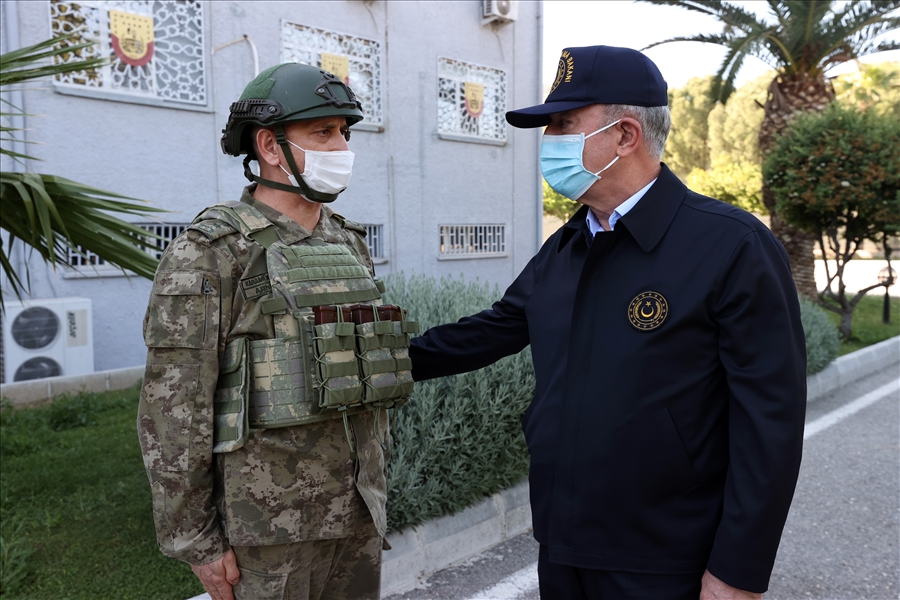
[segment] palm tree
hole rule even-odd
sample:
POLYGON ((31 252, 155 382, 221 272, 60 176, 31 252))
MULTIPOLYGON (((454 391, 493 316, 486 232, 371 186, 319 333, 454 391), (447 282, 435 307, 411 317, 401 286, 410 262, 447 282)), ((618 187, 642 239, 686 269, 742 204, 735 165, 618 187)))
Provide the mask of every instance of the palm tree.
MULTIPOLYGON (((0 226, 8 235, 5 246, 0 243, 0 264, 11 291, 19 298, 31 290, 27 272, 18 274, 9 259, 9 252, 20 243, 29 246, 45 261, 53 265, 67 264, 70 249, 82 254, 86 249, 113 264, 147 278, 152 278, 158 261, 144 249, 154 246, 154 235, 135 225, 112 216, 110 212, 144 217, 163 211, 133 199, 57 176, 30 172, 0 171, 0 226)), ((92 43, 70 45, 73 36, 62 36, 3 54, 0 58, 0 92, 7 93, 15 86, 41 78, 78 70, 97 68, 105 59, 79 60, 64 62, 59 57, 77 56, 92 43)), ((34 158, 6 146, 17 141, 15 134, 21 128, 10 125, 16 117, 26 116, 24 110, 11 104, 3 97, 0 109, 0 153, 21 164, 34 158)), ((3 306, 4 290, 0 287, 0 306, 3 306)))
MULTIPOLYGON (((764 20, 736 5, 727 2, 694 0, 640 0, 656 4, 677 6, 715 17, 725 25, 722 33, 673 38, 652 44, 648 48, 669 42, 692 41, 719 45, 727 48, 727 54, 716 76, 713 93, 718 100, 725 101, 733 88, 734 81, 745 59, 752 56, 763 60, 776 70, 776 76, 769 87, 759 134, 759 149, 764 158, 778 136, 799 113, 820 112, 834 100, 834 91, 825 74, 828 69, 843 62, 878 52, 900 48, 900 43, 878 40, 886 33, 900 28, 900 17, 888 15, 900 6, 897 0, 879 1, 861 0, 842 2, 812 0, 802 1, 766 0, 771 18, 764 20)), ((770 214, 773 233, 779 238, 788 253, 795 282, 800 293, 812 299, 817 297, 814 273, 813 236, 784 222, 776 212, 774 196, 763 182, 763 202, 770 214)))

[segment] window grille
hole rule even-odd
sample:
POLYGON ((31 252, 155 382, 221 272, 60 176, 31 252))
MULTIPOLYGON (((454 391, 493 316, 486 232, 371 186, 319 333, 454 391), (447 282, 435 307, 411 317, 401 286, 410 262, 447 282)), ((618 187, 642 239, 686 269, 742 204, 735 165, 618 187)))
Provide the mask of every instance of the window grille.
POLYGON ((387 257, 384 254, 383 231, 383 225, 379 224, 365 224, 364 226, 367 232, 366 239, 370 255, 373 260, 383 259, 387 257))
MULTIPOLYGON (((65 273, 65 277, 94 277, 104 275, 114 275, 123 273, 120 268, 108 262, 94 253, 80 246, 80 253, 72 248, 68 250, 68 263, 71 268, 65 273)), ((167 246, 187 228, 190 224, 150 223, 148 224, 136 224, 141 228, 163 238, 149 238, 151 246, 144 249, 158 260, 167 246)))
POLYGON ((204 10, 199 0, 50 0, 51 31, 54 37, 75 33, 77 37, 64 44, 73 45, 95 40, 94 46, 54 58, 57 63, 109 56, 111 63, 100 68, 56 75, 58 89, 78 92, 90 91, 92 95, 153 104, 185 103, 191 105, 207 105, 204 31, 204 10))
POLYGON ((449 224, 439 226, 440 232, 440 251, 439 258, 468 258, 501 257, 506 256, 505 224, 449 224))
POLYGON ((281 62, 298 62, 317 66, 333 73, 345 81, 357 96, 362 105, 365 120, 353 128, 383 131, 382 85, 382 45, 377 41, 283 21, 281 62))
POLYGON ((471 64, 447 58, 438 58, 438 133, 441 138, 468 141, 474 140, 500 144, 506 143, 506 71, 471 64))

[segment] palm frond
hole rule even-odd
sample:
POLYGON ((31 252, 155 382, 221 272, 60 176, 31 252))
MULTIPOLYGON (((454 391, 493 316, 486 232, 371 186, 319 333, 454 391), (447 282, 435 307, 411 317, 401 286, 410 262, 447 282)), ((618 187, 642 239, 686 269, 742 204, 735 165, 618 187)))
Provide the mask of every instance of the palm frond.
POLYGON ((80 38, 80 34, 71 34, 46 40, 30 46, 8 52, 0 56, 0 62, 3 66, 0 70, 0 86, 6 86, 50 76, 82 70, 96 69, 106 63, 108 59, 104 58, 97 58, 66 62, 55 62, 39 64, 46 59, 59 57, 93 46, 95 42, 87 42, 71 45, 65 45, 70 40, 80 38))
POLYGON ((745 10, 739 6, 727 2, 694 0, 638 0, 636 1, 662 5, 675 6, 713 16, 729 26, 746 31, 767 27, 767 24, 759 20, 754 13, 745 10))
POLYGON ((708 43, 718 45, 728 45, 732 37, 722 34, 699 34, 694 36, 681 36, 667 39, 662 41, 656 42, 644 47, 642 50, 646 50, 663 44, 674 42, 693 42, 708 43))
MULTIPOLYGON (((112 212, 146 217, 164 211, 121 195, 108 192, 61 177, 45 174, 0 172, 0 200, 4 208, 0 215, 0 227, 10 233, 9 250, 17 241, 31 247, 46 261, 54 266, 68 263, 69 249, 90 251, 119 267, 151 279, 156 269, 156 261, 144 248, 155 247, 150 238, 158 237, 133 224, 108 214, 112 212)), ((18 297, 24 290, 21 280, 11 267, 6 250, 0 249, 0 262, 14 292, 18 297)))

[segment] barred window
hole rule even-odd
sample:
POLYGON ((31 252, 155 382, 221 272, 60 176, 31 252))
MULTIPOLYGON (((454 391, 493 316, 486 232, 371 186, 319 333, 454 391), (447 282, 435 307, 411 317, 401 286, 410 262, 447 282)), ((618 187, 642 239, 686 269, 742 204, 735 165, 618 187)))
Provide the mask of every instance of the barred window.
POLYGON ((281 62, 298 62, 317 66, 331 72, 343 80, 353 90, 362 105, 365 120, 355 125, 354 129, 383 131, 382 84, 382 46, 378 41, 282 21, 281 62))
POLYGON ((385 259, 383 235, 383 225, 379 224, 365 224, 364 226, 367 232, 366 239, 370 255, 373 260, 385 259))
POLYGON ((447 224, 439 226, 440 236, 440 250, 439 259, 485 258, 490 257, 506 257, 505 224, 447 224))
MULTIPOLYGON (((111 264, 96 254, 80 246, 80 252, 69 248, 68 255, 68 265, 73 268, 65 270, 64 277, 69 278, 82 278, 115 275, 123 274, 120 268, 111 264)), ((137 226, 162 238, 148 238, 152 246, 144 249, 157 259, 161 258, 163 252, 171 242, 181 234, 189 225, 184 223, 177 224, 167 223, 141 223, 137 226)))
POLYGON ((506 71, 476 65, 446 58, 438 58, 438 134, 440 138, 461 141, 477 141, 501 145, 506 143, 506 71))
POLYGON ((170 106, 174 103, 205 106, 207 102, 206 54, 204 40, 204 10, 200 0, 50 0, 50 16, 52 36, 57 37, 74 33, 77 37, 61 44, 68 46, 93 41, 93 46, 56 57, 56 64, 92 58, 109 57, 110 63, 99 68, 56 75, 56 86, 60 91, 92 95, 104 98, 170 106))

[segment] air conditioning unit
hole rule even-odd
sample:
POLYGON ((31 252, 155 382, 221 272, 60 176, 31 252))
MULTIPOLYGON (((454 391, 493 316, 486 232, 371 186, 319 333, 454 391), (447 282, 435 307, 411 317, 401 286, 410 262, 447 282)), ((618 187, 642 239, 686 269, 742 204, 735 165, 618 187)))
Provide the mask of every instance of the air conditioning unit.
POLYGON ((482 25, 494 22, 505 23, 517 21, 518 16, 518 2, 515 0, 483 0, 482 25))
POLYGON ((3 383, 10 383, 50 377, 90 373, 94 371, 91 301, 86 298, 60 298, 44 300, 5 301, 5 313, 2 317, 2 345, 0 349, 0 361, 3 383))

